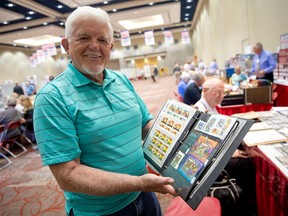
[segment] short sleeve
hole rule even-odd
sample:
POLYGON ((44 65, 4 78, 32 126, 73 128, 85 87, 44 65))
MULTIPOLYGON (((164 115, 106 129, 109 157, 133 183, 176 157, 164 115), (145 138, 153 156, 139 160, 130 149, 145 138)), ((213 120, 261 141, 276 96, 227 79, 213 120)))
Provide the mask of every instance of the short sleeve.
POLYGON ((60 96, 56 94, 50 93, 41 93, 36 96, 34 111, 34 127, 36 138, 41 156, 43 161, 43 165, 49 165, 66 162, 73 160, 79 157, 81 152, 78 143, 78 139, 73 121, 69 114, 65 105, 62 101, 60 96))

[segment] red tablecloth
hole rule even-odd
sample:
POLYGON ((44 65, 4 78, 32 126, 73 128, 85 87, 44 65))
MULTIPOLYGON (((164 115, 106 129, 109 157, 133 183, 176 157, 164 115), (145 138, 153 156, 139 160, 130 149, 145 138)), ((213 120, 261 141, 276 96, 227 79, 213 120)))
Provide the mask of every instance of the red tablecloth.
POLYGON ((254 154, 254 158, 256 169, 256 193, 258 212, 259 216, 288 216, 288 179, 286 176, 259 148, 253 147, 254 154))
POLYGON ((237 113, 243 113, 251 111, 266 111, 271 110, 272 106, 272 104, 251 104, 249 105, 241 105, 225 106, 221 106, 223 107, 216 106, 217 111, 221 114, 227 115, 231 115, 237 113))
POLYGON ((288 106, 288 86, 286 85, 277 84, 276 93, 277 91, 278 95, 274 103, 275 103, 275 106, 288 106))

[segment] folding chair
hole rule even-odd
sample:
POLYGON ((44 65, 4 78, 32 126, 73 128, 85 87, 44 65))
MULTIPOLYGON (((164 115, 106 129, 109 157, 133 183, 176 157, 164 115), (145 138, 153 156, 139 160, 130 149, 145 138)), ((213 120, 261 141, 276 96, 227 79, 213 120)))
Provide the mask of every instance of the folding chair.
MULTIPOLYGON (((7 157, 6 156, 6 155, 1 152, 0 153, 0 170, 1 170, 10 165, 11 163, 12 165, 12 161, 7 157), (1 159, 2 158, 4 159, 1 159)), ((5 134, 5 125, 0 125, 0 146, 2 146, 3 141, 5 134)))
POLYGON ((19 121, 11 121, 7 126, 5 132, 5 136, 2 144, 1 147, 3 149, 15 158, 16 158, 24 153, 28 151, 22 144, 18 142, 21 137, 22 137, 27 140, 27 142, 33 146, 33 145, 30 140, 28 140, 21 133, 15 136, 8 138, 6 137, 8 132, 11 130, 18 129, 20 129, 21 125, 21 122, 19 121), (11 149, 15 144, 20 147, 20 150, 23 150, 17 154, 14 153, 16 152, 12 152, 11 149), (10 146, 11 148, 7 147, 10 146))

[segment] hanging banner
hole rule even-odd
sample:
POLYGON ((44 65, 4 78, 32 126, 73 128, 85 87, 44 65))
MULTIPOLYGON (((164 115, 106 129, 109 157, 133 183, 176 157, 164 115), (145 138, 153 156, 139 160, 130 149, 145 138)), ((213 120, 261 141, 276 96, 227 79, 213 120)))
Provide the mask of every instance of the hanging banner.
POLYGON ((42 50, 42 49, 37 50, 36 52, 38 63, 46 61, 45 60, 44 54, 42 50))
POLYGON ((155 42, 154 35, 153 31, 146 31, 145 33, 144 31, 145 40, 145 44, 149 46, 155 45, 155 42))
POLYGON ((50 57, 50 56, 47 50, 48 49, 47 45, 43 45, 41 48, 41 49, 43 52, 44 58, 46 58, 50 57))
POLYGON ((174 42, 174 40, 173 35, 171 31, 164 31, 164 36, 165 44, 173 44, 174 42))
POLYGON ((189 44, 190 42, 190 36, 188 31, 184 31, 182 32, 181 33, 181 37, 183 45, 184 44, 189 44))
POLYGON ((47 52, 49 56, 53 56, 57 55, 57 49, 54 43, 50 43, 52 44, 47 44, 47 52))
POLYGON ((128 30, 124 30, 120 32, 121 38, 121 46, 125 47, 126 46, 131 46, 131 40, 130 35, 128 30))

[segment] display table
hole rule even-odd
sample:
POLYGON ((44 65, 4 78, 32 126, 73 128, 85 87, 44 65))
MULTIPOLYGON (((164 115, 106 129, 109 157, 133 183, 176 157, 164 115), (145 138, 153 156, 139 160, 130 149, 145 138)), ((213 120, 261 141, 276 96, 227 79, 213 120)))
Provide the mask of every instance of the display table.
POLYGON ((268 104, 257 104, 241 105, 223 106, 216 106, 217 111, 221 114, 227 115, 231 115, 237 113, 243 113, 251 111, 266 111, 271 110, 272 106, 272 103, 268 104))
POLYGON ((255 162, 256 172, 256 194, 258 214, 260 216, 288 216, 288 180, 287 173, 283 172, 273 161, 269 155, 269 151, 270 153, 272 149, 264 148, 268 146, 259 146, 257 147, 252 147, 253 154, 253 158, 255 162))
POLYGON ((247 147, 248 153, 254 160, 256 171, 256 195, 258 214, 260 216, 288 216, 288 145, 286 137, 288 137, 288 114, 288 107, 273 107, 271 111, 263 112, 256 112, 256 120, 261 121, 254 124, 250 130, 252 133, 258 131, 266 134, 259 137, 254 133, 254 140, 260 140, 265 136, 267 139, 274 138, 274 144, 264 144, 252 147, 247 147), (269 135, 269 128, 280 134, 285 139, 281 142, 277 141, 276 135, 269 135))

